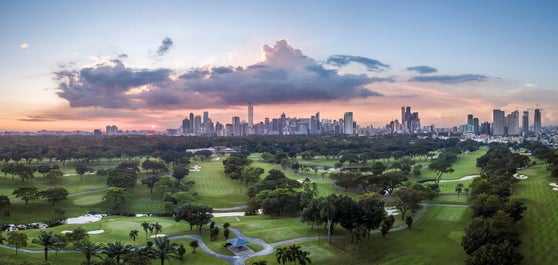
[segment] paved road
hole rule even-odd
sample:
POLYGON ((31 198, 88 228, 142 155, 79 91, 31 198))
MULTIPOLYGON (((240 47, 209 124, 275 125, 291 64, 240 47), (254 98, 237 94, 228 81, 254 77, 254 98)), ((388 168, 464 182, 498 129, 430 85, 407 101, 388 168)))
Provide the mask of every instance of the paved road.
MULTIPOLYGON (((230 228, 233 233, 238 237, 259 245, 263 248, 260 251, 243 256, 234 256, 221 254, 214 251, 207 247, 203 241, 202 238, 196 235, 180 235, 167 237, 171 240, 178 239, 189 239, 198 240, 199 248, 210 255, 226 261, 232 265, 244 265, 244 261, 248 258, 272 254, 277 246, 313 240, 318 240, 326 238, 325 236, 304 237, 280 241, 272 243, 267 243, 259 238, 245 237, 242 231, 236 228, 230 228)), ((469 207, 468 205, 458 204, 421 204, 423 207, 416 214, 414 218, 415 222, 420 219, 428 208, 432 206, 455 207, 469 207)), ((43 250, 31 250, 23 248, 17 250, 26 253, 43 253, 43 250)), ((391 229, 390 232, 400 231, 406 229, 408 225, 404 224, 402 225, 391 229)), ((59 253, 78 253, 81 251, 75 250, 60 250, 59 253)), ((0 245, 0 247, 13 250, 15 251, 15 247, 4 245, 0 245)), ((380 233, 376 229, 375 231, 371 231, 371 233, 380 233)), ((334 238, 341 238, 341 235, 338 235, 334 238)), ((49 250, 49 252, 57 252, 54 250, 49 250)), ((239 208, 233 207, 234 210, 239 208)))

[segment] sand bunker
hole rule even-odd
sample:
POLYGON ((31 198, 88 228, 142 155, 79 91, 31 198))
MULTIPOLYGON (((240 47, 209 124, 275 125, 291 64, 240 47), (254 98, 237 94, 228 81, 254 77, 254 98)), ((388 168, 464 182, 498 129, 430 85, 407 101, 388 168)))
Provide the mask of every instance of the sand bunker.
POLYGON ((65 230, 61 231, 62 234, 66 234, 73 233, 73 231, 69 230, 65 230))
POLYGON ((459 179, 447 180, 440 180, 441 184, 443 182, 456 182, 460 181, 471 180, 475 178, 480 177, 480 175, 468 175, 470 176, 465 176, 459 179))
POLYGON ((87 214, 82 216, 71 218, 66 219, 66 224, 85 224, 99 221, 107 214, 87 214))
POLYGON ((197 165, 192 166, 190 167, 190 171, 199 172, 201 168, 201 166, 197 165))
POLYGON ((165 234, 155 234, 150 236, 151 238, 164 237, 167 235, 165 234))
POLYGON ((227 217, 244 216, 245 214, 245 212, 226 212, 222 213, 213 213, 211 214, 215 217, 227 217))
POLYGON ((516 173, 512 176, 515 178, 521 180, 527 179, 529 177, 525 175, 520 175, 516 173))
POLYGON ((386 210, 387 215, 398 215, 399 213, 399 211, 395 208, 397 207, 385 207, 385 212, 386 210))
POLYGON ((100 230, 93 230, 88 232, 88 234, 92 235, 95 234, 99 234, 104 233, 104 230, 102 229, 98 229, 100 230))
POLYGON ((550 183, 549 185, 553 187, 558 187, 558 184, 554 183, 550 183))

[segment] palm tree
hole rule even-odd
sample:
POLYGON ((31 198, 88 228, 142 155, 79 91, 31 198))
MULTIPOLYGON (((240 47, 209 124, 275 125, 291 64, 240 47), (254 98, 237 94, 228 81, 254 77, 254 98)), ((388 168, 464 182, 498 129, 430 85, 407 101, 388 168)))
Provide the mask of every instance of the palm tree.
POLYGON ((58 236, 54 235, 52 231, 46 232, 48 231, 42 230, 41 230, 38 238, 32 240, 32 243, 38 244, 43 246, 44 248, 44 253, 45 261, 48 261, 48 252, 49 248, 54 247, 55 245, 59 240, 58 236))
POLYGON ((463 184, 462 183, 458 183, 455 189, 456 193, 457 192, 459 198, 461 191, 462 193, 463 188, 463 184))
POLYGON ((334 217, 335 219, 336 211, 336 207, 332 200, 330 198, 323 206, 320 210, 320 214, 321 218, 327 218, 328 241, 331 245, 332 241, 332 237, 331 235, 333 227, 332 228, 333 222, 334 217))
POLYGON ((77 244, 77 249, 81 251, 85 256, 86 258, 86 264, 90 264, 90 260, 92 256, 99 256, 99 254, 103 249, 104 245, 101 243, 98 244, 89 240, 84 240, 86 241, 82 241, 77 244))
POLYGON ((138 236, 139 232, 138 230, 134 229, 135 230, 131 230, 129 233, 129 237, 133 240, 134 244, 135 247, 135 241, 138 236))
POLYGON ((159 224, 159 222, 157 222, 152 225, 152 226, 155 231, 156 234, 160 234, 158 233, 162 232, 162 226, 163 225, 159 224))
POLYGON ((267 261, 263 260, 261 261, 256 261, 251 264, 252 265, 267 265, 267 261))
MULTIPOLYGON (((153 249, 153 254, 152 258, 156 259, 160 259, 161 265, 165 265, 164 264, 165 259, 169 260, 171 256, 171 255, 169 254, 176 254, 177 252, 177 244, 175 243, 170 243, 169 239, 165 237, 159 237, 155 239, 155 243, 153 249)), ((177 258, 173 256, 172 256, 173 258, 177 258)))
POLYGON ((145 221, 141 223, 141 225, 143 229, 145 231, 146 237, 146 241, 148 238, 148 232, 150 225, 150 223, 146 221, 145 221))
POLYGON ((117 241, 113 243, 112 242, 107 244, 103 249, 103 253, 104 253, 110 258, 116 258, 117 265, 118 263, 119 265, 120 257, 126 254, 132 250, 132 246, 130 245, 124 245, 121 241, 117 241))
POLYGON ((289 253, 287 248, 278 248, 276 254, 277 262, 283 264, 285 264, 290 261, 289 253))

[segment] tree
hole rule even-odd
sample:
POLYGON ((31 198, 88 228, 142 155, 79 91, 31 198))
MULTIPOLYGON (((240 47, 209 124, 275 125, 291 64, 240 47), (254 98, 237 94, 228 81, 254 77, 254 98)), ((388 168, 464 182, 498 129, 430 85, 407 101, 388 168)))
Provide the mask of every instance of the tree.
POLYGON ((79 242, 87 240, 89 237, 89 235, 85 229, 80 226, 78 227, 71 231, 73 232, 67 235, 67 237, 69 241, 79 243, 79 242))
POLYGON ((156 175, 152 175, 152 176, 144 178, 141 179, 141 183, 144 185, 148 186, 149 189, 150 187, 150 193, 152 193, 153 189, 158 181, 162 178, 161 177, 156 175))
POLYGON ((429 164, 429 168, 435 172, 436 173, 435 184, 439 184, 440 180, 441 180, 444 173, 447 173, 454 172, 454 170, 452 167, 451 163, 445 160, 439 158, 434 160, 429 164))
POLYGON ((456 186, 455 190, 457 193, 459 198, 461 192, 463 191, 463 185, 462 183, 458 183, 456 186))
POLYGON ((132 246, 128 245, 125 245, 120 241, 113 242, 115 243, 109 242, 103 249, 103 253, 107 255, 110 258, 115 258, 117 264, 120 264, 120 261, 121 257, 128 253, 132 250, 132 246))
POLYGON ((523 257, 510 242, 506 241, 496 244, 487 244, 482 246, 471 254, 466 260, 466 265, 484 265, 488 264, 495 265, 514 265, 518 264, 522 261, 523 257))
POLYGON ((192 253, 195 253, 197 248, 199 247, 199 244, 197 240, 194 240, 190 241, 189 245, 192 249, 192 253))
POLYGON ((381 162, 379 161, 375 161, 371 166, 371 170, 374 175, 380 175, 386 170, 386 166, 381 162))
POLYGON ((406 212, 409 210, 415 211, 420 209, 420 203, 423 198, 423 194, 417 190, 407 187, 403 187, 394 193, 395 199, 395 204, 397 208, 401 213, 401 220, 404 220, 406 212))
POLYGON ((137 173, 135 170, 129 169, 118 169, 118 168, 111 171, 110 170, 109 176, 107 179, 107 185, 110 186, 121 188, 129 188, 134 187, 137 181, 137 173))
POLYGON ((80 176, 80 180, 82 180, 83 175, 88 172, 92 170, 85 165, 83 164, 77 164, 75 168, 76 173, 80 176))
POLYGON ((205 206, 201 205, 185 204, 176 209, 174 218, 176 222, 183 220, 189 223, 191 230, 194 226, 198 228, 199 234, 201 234, 202 229, 203 225, 208 224, 213 216, 212 213, 212 208, 205 206))
POLYGON ((135 245, 135 243, 137 236, 138 238, 139 232, 137 229, 133 229, 135 230, 131 230, 129 233, 129 237, 133 240, 134 247, 135 245))
POLYGON ((177 252, 177 244, 175 243, 170 243, 169 239, 165 237, 157 237, 159 238, 155 238, 155 242, 154 246, 152 250, 153 251, 152 258, 161 260, 160 261, 161 265, 164 265, 165 260, 170 260, 171 254, 176 254, 177 252))
POLYGON ((91 257, 96 256, 98 257, 102 250, 103 250, 104 246, 102 243, 96 243, 89 240, 85 240, 80 242, 76 245, 76 248, 84 254, 86 259, 86 264, 89 265, 91 262, 91 257))
POLYGON ((328 242, 331 244, 334 221, 336 215, 337 209, 334 199, 335 199, 336 195, 331 195, 329 196, 328 196, 325 202, 321 207, 320 210, 320 217, 327 220, 327 222, 328 242))
POLYGON ((242 179, 245 184, 249 184, 258 182, 260 180, 260 176, 264 173, 264 170, 261 168, 250 167, 248 166, 249 167, 244 167, 241 172, 242 179))
POLYGON ((14 167, 13 172, 21 178, 22 183, 23 183, 25 179, 29 179, 33 178, 33 174, 35 170, 34 168, 23 164, 16 164, 14 167))
POLYGON ((54 235, 52 231, 46 232, 48 231, 42 230, 41 230, 38 238, 32 239, 32 243, 38 244, 43 246, 44 252, 44 257, 46 262, 48 259, 48 250, 51 248, 55 247, 55 246, 59 241, 59 240, 58 236, 54 235))
POLYGON ((152 224, 152 226, 155 232, 155 234, 160 234, 158 233, 162 232, 162 226, 163 225, 159 224, 159 222, 156 222, 152 224))
POLYGON ((47 177, 46 176, 49 171, 50 173, 51 167, 50 165, 40 165, 38 166, 37 167, 37 171, 43 175, 43 177, 47 177))
POLYGON ((378 195, 373 197, 366 198, 358 201, 357 204, 361 211, 360 222, 366 227, 367 231, 368 238, 370 238, 370 233, 372 229, 377 229, 385 218, 386 212, 384 207, 385 203, 378 195))
POLYGON ((110 187, 106 192, 104 196, 103 195, 103 199, 108 200, 112 205, 111 209, 116 210, 123 208, 125 206, 127 194, 126 190, 123 188, 114 187, 110 187))
POLYGON ((55 182, 56 180, 64 175, 64 174, 65 173, 58 169, 52 169, 46 174, 46 178, 50 180, 51 182, 55 182))
POLYGON ((55 187, 39 192, 40 196, 44 198, 54 206, 56 204, 66 199, 69 194, 69 193, 65 188, 61 187, 55 187))
POLYGON ((177 182, 181 182, 181 180, 189 174, 189 169, 183 166, 176 166, 173 171, 172 177, 173 176, 176 180, 177 182))
POLYGON ((182 261, 184 256, 186 252, 186 250, 183 244, 181 243, 180 243, 177 249, 177 253, 176 253, 178 257, 178 259, 182 261))
POLYGON ((410 230, 413 223, 413 218, 411 216, 407 216, 407 217, 405 221, 407 225, 407 226, 410 230))
POLYGON ((151 224, 149 222, 145 221, 141 223, 141 225, 143 229, 145 231, 146 237, 146 241, 148 238, 148 231, 151 224))
POLYGON ((39 197, 39 193, 37 188, 36 187, 28 186, 21 186, 23 187, 19 187, 15 190, 14 190, 12 194, 16 197, 21 199, 25 201, 25 205, 28 205, 29 200, 35 200, 39 197))
POLYGON ((393 215, 390 215, 382 222, 380 232, 381 230, 382 237, 384 237, 388 234, 390 229, 392 228, 395 221, 395 219, 393 215))
POLYGON ((8 196, 2 195, 0 195, 0 211, 2 211, 8 208, 10 205, 11 204, 8 196))
POLYGON ((178 191, 178 187, 177 183, 174 178, 167 176, 163 176, 155 185, 155 189, 162 193, 168 192, 173 193, 177 192, 178 191))
POLYGON ((278 263, 285 264, 288 262, 290 263, 294 262, 295 264, 304 265, 310 264, 311 262, 310 258, 308 257, 310 253, 307 251, 302 250, 300 246, 294 244, 290 246, 277 249, 276 255, 277 261, 278 263))
POLYGON ((27 241, 28 239, 27 234, 22 233, 18 232, 10 232, 8 235, 8 244, 9 244, 15 247, 16 255, 18 254, 18 249, 21 247, 26 247, 27 245, 27 241))

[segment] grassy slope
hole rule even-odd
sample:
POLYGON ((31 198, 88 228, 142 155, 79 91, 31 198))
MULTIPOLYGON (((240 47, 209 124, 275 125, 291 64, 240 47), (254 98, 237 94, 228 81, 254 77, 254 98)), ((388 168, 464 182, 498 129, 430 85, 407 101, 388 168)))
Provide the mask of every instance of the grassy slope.
POLYGON ((190 166, 198 165, 202 167, 199 172, 192 172, 184 179, 185 181, 192 180, 196 183, 194 186, 193 191, 198 193, 199 197, 196 203, 206 205, 213 207, 232 207, 242 205, 246 203, 248 199, 245 193, 245 188, 235 181, 228 178, 224 175, 222 161, 218 159, 218 161, 194 162, 190 166))
POLYGON ((526 175, 530 178, 520 181, 515 187, 515 193, 514 197, 523 200, 528 209, 524 214, 524 218, 519 225, 521 226, 522 244, 519 251, 525 256, 522 264, 555 264, 558 259, 558 252, 555 251, 558 244, 558 233, 556 227, 558 220, 558 191, 554 191, 548 184, 552 182, 558 182, 558 180, 550 177, 545 165, 538 165, 518 172, 526 175))
MULTIPOLYGON (((398 232, 392 232, 383 240, 379 234, 372 235, 371 239, 363 241, 357 252, 354 251, 354 246, 345 238, 334 240, 334 246, 327 244, 327 239, 299 243, 303 249, 309 251, 312 264, 350 264, 354 265, 375 264, 445 264, 463 264, 465 255, 459 243, 470 215, 470 210, 466 208, 454 207, 430 207, 418 222, 414 224, 412 229, 398 232)), ((250 262, 258 260, 267 260, 269 265, 276 263, 274 254, 265 257, 251 258, 250 262)))

